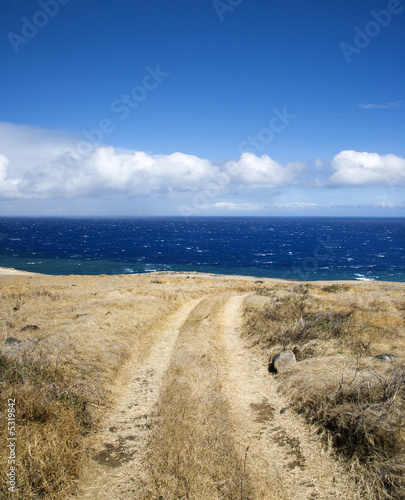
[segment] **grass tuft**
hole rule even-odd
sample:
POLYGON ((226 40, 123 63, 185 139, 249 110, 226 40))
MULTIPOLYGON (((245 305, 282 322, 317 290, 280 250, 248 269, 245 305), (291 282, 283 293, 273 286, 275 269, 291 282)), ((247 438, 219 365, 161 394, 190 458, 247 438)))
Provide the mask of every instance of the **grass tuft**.
MULTIPOLYGON (((63 498, 73 490, 85 457, 85 451, 83 447, 83 437, 91 426, 91 416, 87 406, 90 402, 88 395, 76 384, 73 376, 65 369, 50 364, 40 355, 32 352, 21 357, 8 358, 4 353, 0 353, 0 383, 1 387, 0 402, 1 408, 7 408, 9 399, 15 400, 16 415, 17 459, 17 483, 18 493, 11 498, 25 499, 30 498, 63 498)), ((8 494, 6 481, 8 469, 7 461, 8 449, 2 446, 0 473, 0 490, 6 499, 8 494)), ((1 412, 1 442, 7 442, 8 432, 6 412, 1 412)))
POLYGON ((331 293, 344 292, 350 290, 350 286, 349 285, 339 284, 330 284, 332 285, 327 285, 322 287, 322 290, 326 292, 331 293))
POLYGON ((258 309, 248 307, 245 312, 246 320, 245 335, 251 339, 253 345, 258 345, 263 348, 272 350, 290 349, 295 352, 297 359, 301 360, 320 352, 325 341, 332 339, 340 342, 348 336, 352 326, 351 316, 352 312, 351 308, 338 311, 331 310, 321 306, 314 305, 308 288, 302 285, 293 288, 293 293, 287 296, 277 297, 272 297, 266 305, 258 309))

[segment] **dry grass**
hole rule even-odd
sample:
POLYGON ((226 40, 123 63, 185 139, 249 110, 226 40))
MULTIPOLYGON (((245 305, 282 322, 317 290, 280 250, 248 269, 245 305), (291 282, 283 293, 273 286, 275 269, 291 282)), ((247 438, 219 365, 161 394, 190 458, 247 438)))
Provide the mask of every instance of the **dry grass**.
MULTIPOLYGON (((293 287, 289 293, 282 289, 278 294, 274 289, 268 299, 258 308, 252 299, 246 310, 246 324, 245 335, 251 339, 252 345, 258 345, 271 355, 281 350, 288 349, 293 350, 298 360, 324 353, 335 344, 340 346, 345 345, 354 348, 352 334, 354 326, 352 319, 353 308, 347 307, 332 309, 313 297, 308 286, 300 285, 293 287)), ((356 349, 367 348, 360 341, 360 339, 356 339, 357 343, 356 349)), ((261 289, 258 295, 266 295, 270 291, 261 289)))
MULTIPOLYGON (((55 498, 70 491, 73 481, 78 478, 81 464, 84 459, 83 436, 89 428, 91 421, 87 406, 91 400, 84 387, 76 386, 71 375, 61 368, 52 367, 39 357, 32 355, 16 359, 0 358, 0 377, 2 389, 0 396, 0 407, 6 409, 9 398, 14 399, 16 403, 16 431, 17 437, 16 462, 18 483, 18 492, 9 498, 36 498, 40 497, 55 498)), ((3 446, 1 454, 2 463, 0 490, 6 497, 7 488, 6 479, 8 450, 3 446)), ((1 432, 2 443, 7 442, 8 432, 6 419, 7 413, 2 411, 1 432)))
MULTIPOLYGON (((6 443, 7 424, 4 420, 8 397, 16 398, 18 443, 17 453, 19 494, 14 498, 66 498, 67 493, 74 490, 84 462, 87 458, 85 436, 97 423, 108 405, 112 404, 122 376, 121 368, 130 357, 142 360, 158 334, 158 327, 163 318, 181 304, 186 291, 183 287, 169 287, 159 290, 156 285, 145 286, 146 279, 136 281, 131 277, 91 277, 87 276, 18 278, 7 276, 1 278, 1 295, 0 316, 3 340, 11 336, 21 341, 17 344, 3 344, 0 353, 0 368, 1 440, 6 443)), ((7 495, 6 475, 8 471, 7 448, 2 446, 0 453, 0 494, 7 495)), ((198 286, 191 293, 198 294, 198 286)))
POLYGON ((269 360, 282 349, 292 349, 296 354, 298 363, 278 376, 281 390, 290 397, 294 408, 311 422, 316 424, 325 438, 332 442, 336 451, 346 459, 346 463, 358 482, 362 483, 370 498, 405 498, 405 436, 404 432, 405 388, 405 369, 403 361, 405 352, 403 294, 385 285, 300 284, 295 286, 262 288, 256 297, 251 297, 246 301, 245 320, 245 334, 251 345, 259 348, 262 356, 269 360), (399 356, 387 363, 376 360, 372 356, 387 352, 399 356))
MULTIPOLYGON (((388 351, 403 358, 405 351, 405 312, 404 287, 394 284, 339 284, 297 285, 279 281, 259 283, 246 279, 214 278, 200 275, 176 276, 164 273, 154 276, 110 276, 26 277, 0 276, 0 332, 2 341, 11 336, 20 340, 20 344, 2 344, 0 355, 0 390, 1 420, 0 439, 6 440, 5 410, 8 398, 16 398, 16 417, 19 494, 13 498, 66 498, 74 491, 88 456, 86 445, 108 406, 113 404, 120 388, 126 385, 125 368, 127 361, 142 364, 159 335, 167 317, 188 299, 230 291, 241 293, 259 291, 246 301, 246 336, 266 359, 281 348, 294 348, 300 362, 289 372, 280 376, 297 409, 332 437, 336 448, 343 452, 367 486, 374 484, 372 492, 401 492, 403 463, 398 458, 402 452, 403 372, 400 363, 382 365, 372 361, 372 355, 388 351), (364 463, 370 471, 366 477, 364 463)), ((216 335, 209 302, 204 301, 182 330, 161 395, 155 428, 148 456, 149 474, 141 479, 139 498, 178 498, 263 498, 246 460, 246 450, 235 442, 233 426, 218 378, 216 335)), ((0 447, 0 495, 6 497, 7 449, 0 447)))
MULTIPOLYGON (((19 471, 18 476, 20 492, 16 498, 66 498, 68 493, 74 491, 84 463, 88 460, 86 449, 86 435, 94 431, 107 408, 113 404, 120 390, 125 384, 126 372, 122 369, 130 359, 135 363, 142 363, 159 334, 159 329, 166 317, 185 301, 226 288, 227 284, 200 276, 179 277, 167 276, 63 276, 22 276, 2 275, 0 279, 0 335, 2 342, 10 336, 21 340, 19 344, 2 344, 0 356, 0 369, 1 438, 4 444, 6 430, 4 412, 9 396, 16 397, 19 471)), ((6 496, 7 450, 3 445, 0 450, 0 495, 6 496)))
POLYGON ((388 368, 360 366, 347 367, 344 373, 339 373, 336 365, 333 371, 335 376, 331 377, 332 372, 330 362, 325 359, 319 361, 322 368, 316 375, 311 373, 311 368, 308 363, 289 374, 281 374, 280 378, 283 382, 285 390, 291 398, 295 409, 306 416, 309 421, 318 425, 320 430, 330 437, 335 448, 341 456, 345 456, 349 467, 356 470, 357 479, 372 487, 369 498, 404 498, 405 490, 405 438, 404 434, 405 386, 404 365, 391 363, 388 368), (303 372, 306 368, 309 372, 303 379, 303 372), (323 383, 319 385, 319 376, 323 377, 323 383))

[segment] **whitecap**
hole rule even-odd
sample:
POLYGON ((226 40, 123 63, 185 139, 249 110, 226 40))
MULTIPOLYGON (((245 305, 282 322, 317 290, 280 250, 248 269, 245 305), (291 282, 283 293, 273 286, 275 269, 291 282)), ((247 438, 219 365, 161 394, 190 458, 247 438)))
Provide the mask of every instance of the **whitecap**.
POLYGON ((356 273, 355 275, 355 279, 361 281, 374 281, 374 278, 366 277, 365 275, 359 274, 356 273))

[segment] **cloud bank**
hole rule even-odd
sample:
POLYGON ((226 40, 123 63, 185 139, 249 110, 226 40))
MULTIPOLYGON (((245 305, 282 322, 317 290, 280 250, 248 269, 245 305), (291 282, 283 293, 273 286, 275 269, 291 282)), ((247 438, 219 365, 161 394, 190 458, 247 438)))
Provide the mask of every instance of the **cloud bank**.
POLYGON ((208 160, 177 152, 169 155, 154 155, 139 151, 118 151, 109 145, 98 148, 84 158, 65 152, 24 172, 19 177, 13 177, 9 159, 5 155, 0 156, 0 196, 7 198, 41 198, 64 197, 99 196, 115 193, 120 193, 132 196, 139 196, 189 191, 194 192, 204 189, 208 183, 215 183, 217 179, 227 176, 228 180, 223 186, 244 187, 250 188, 282 186, 293 182, 302 169, 295 164, 281 165, 265 155, 258 157, 251 153, 243 153, 238 161, 228 162, 221 166, 214 164, 208 160))
POLYGON ((204 190, 209 183, 217 183, 222 188, 238 188, 277 187, 294 183, 303 170, 303 164, 291 163, 283 166, 266 155, 258 156, 252 153, 243 153, 239 159, 217 164, 203 158, 179 152, 166 155, 159 155, 138 151, 126 151, 103 145, 95 148, 87 155, 78 155, 74 138, 29 127, 1 123, 0 128, 0 197, 8 199, 39 199, 67 197, 97 197, 116 193, 134 197, 175 192, 196 192, 204 190))
MULTIPOLYGON (((258 156, 252 153, 243 153, 239 159, 218 163, 180 152, 164 155, 151 154, 143 151, 121 150, 108 146, 99 146, 86 155, 79 155, 74 148, 78 138, 63 133, 51 132, 24 126, 1 123, 0 130, 0 197, 7 200, 18 199, 43 199, 93 197, 120 195, 138 198, 155 195, 163 196, 172 193, 201 193, 213 188, 216 197, 240 189, 252 192, 265 188, 278 188, 292 186, 319 188, 383 186, 403 186, 405 182, 405 159, 392 154, 382 155, 367 152, 343 151, 336 155, 329 164, 322 161, 322 169, 325 175, 322 181, 311 178, 311 171, 305 162, 293 162, 283 165, 266 155, 258 156)), ((315 171, 320 168, 320 160, 315 160, 315 171)), ((230 205, 222 208, 234 208, 230 205)))
POLYGON ((405 202, 388 202, 380 201, 367 204, 331 203, 300 202, 280 203, 237 203, 220 201, 222 202, 215 202, 207 207, 211 209, 225 209, 231 212, 272 210, 274 209, 279 210, 279 209, 292 211, 301 210, 318 210, 341 209, 346 209, 350 210, 357 209, 367 209, 382 208, 401 209, 405 209, 405 202))

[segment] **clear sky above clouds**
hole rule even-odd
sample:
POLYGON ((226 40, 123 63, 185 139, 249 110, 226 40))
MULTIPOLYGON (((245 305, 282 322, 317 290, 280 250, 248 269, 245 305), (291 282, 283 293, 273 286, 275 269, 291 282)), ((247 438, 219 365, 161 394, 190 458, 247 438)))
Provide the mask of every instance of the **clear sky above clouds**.
POLYGON ((405 0, 308 1, 296 0, 85 0, 0 0, 0 213, 4 215, 294 215, 405 216, 405 0))

